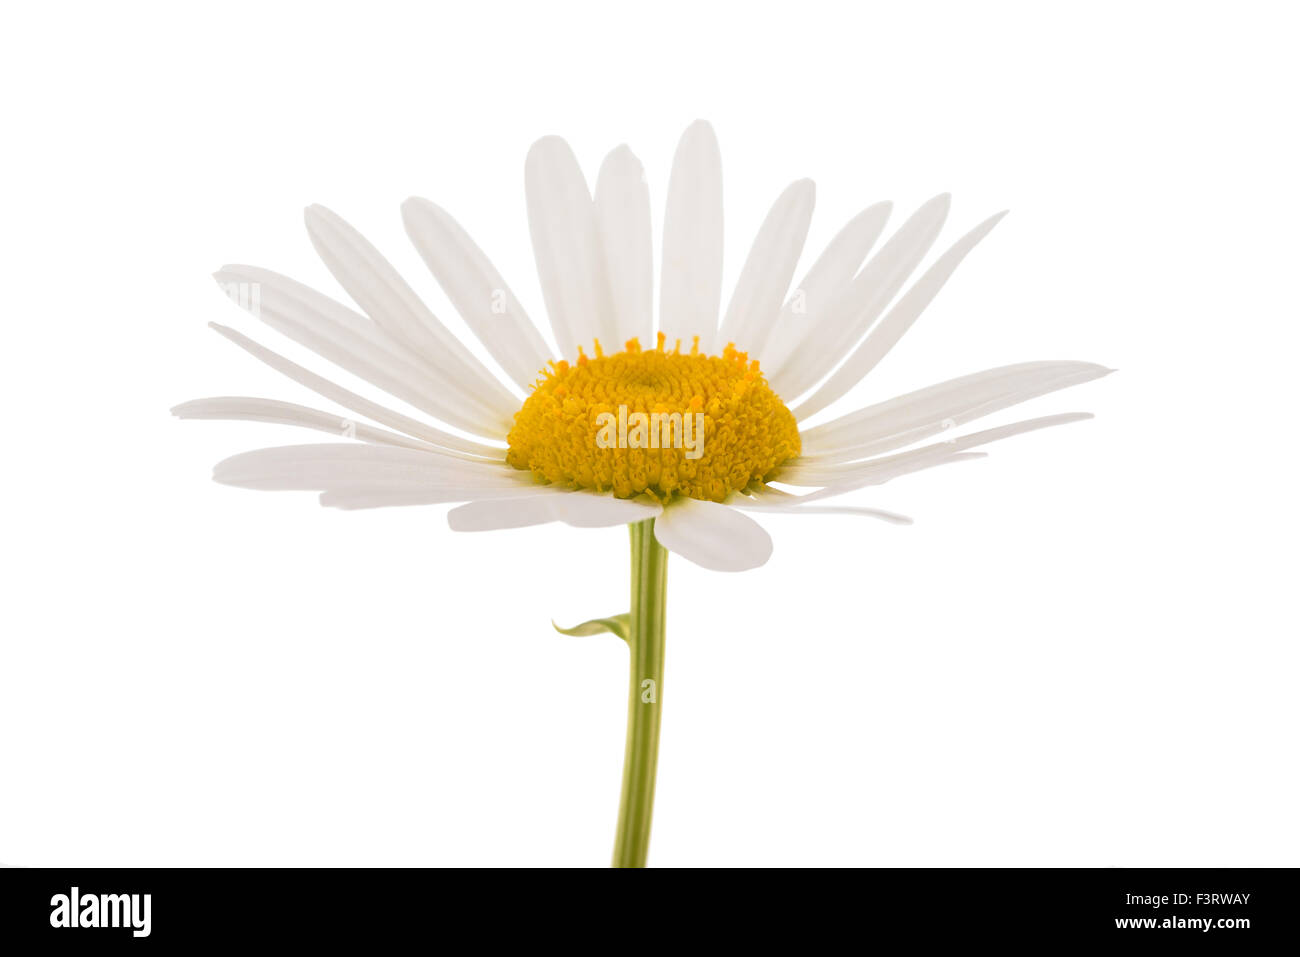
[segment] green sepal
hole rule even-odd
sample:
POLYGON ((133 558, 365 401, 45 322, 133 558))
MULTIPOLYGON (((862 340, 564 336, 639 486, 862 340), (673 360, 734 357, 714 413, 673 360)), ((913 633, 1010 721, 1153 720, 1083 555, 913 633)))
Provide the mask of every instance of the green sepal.
POLYGON ((625 641, 629 641, 630 625, 630 613, 624 613, 607 618, 598 618, 587 621, 569 628, 562 628, 553 621, 553 626, 559 633, 570 636, 590 636, 605 633, 613 633, 625 641))

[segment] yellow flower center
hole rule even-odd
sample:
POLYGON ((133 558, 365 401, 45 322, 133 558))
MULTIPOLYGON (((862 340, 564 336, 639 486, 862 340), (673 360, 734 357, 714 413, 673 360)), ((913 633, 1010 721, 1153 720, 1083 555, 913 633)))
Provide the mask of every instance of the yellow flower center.
POLYGON ((592 359, 580 350, 577 362, 550 362, 516 416, 508 438, 507 463, 548 483, 611 492, 624 499, 644 492, 663 502, 675 495, 721 502, 729 493, 766 478, 802 449, 794 416, 766 382, 756 361, 729 345, 720 357, 699 354, 697 337, 689 354, 665 350, 662 332, 656 349, 644 352, 635 338, 626 343, 626 351, 605 355, 597 339, 592 359))

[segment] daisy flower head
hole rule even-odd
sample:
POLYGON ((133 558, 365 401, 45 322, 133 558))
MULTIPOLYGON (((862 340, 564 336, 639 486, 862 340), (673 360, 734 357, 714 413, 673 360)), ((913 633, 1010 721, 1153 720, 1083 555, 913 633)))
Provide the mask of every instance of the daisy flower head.
POLYGON ((712 127, 697 121, 681 137, 669 175, 656 302, 650 195, 642 165, 625 145, 605 157, 592 190, 568 144, 554 136, 534 143, 524 165, 528 222, 549 324, 549 340, 478 246, 443 207, 413 197, 401 207, 406 233, 447 297, 522 400, 448 329, 376 248, 334 212, 317 205, 305 211, 313 247, 356 308, 267 269, 232 264, 216 273, 217 281, 261 322, 410 407, 419 417, 363 397, 224 325, 213 328, 242 349, 348 412, 341 414, 265 398, 221 397, 189 401, 172 410, 182 418, 251 419, 341 434, 347 440, 275 447, 235 455, 215 466, 217 482, 256 489, 316 491, 325 506, 347 509, 450 504, 449 525, 462 532, 561 522, 582 527, 631 525, 633 584, 630 612, 580 625, 570 633, 614 632, 627 640, 632 654, 628 748, 615 863, 644 864, 658 737, 658 690, 662 669, 665 549, 708 569, 743 572, 767 561, 772 541, 755 517, 768 513, 861 515, 905 524, 905 517, 859 504, 825 503, 910 473, 980 455, 975 449, 1002 438, 1087 417, 1078 413, 1047 416, 960 435, 954 429, 1015 404, 1105 375, 1111 370, 1083 361, 1041 361, 1002 366, 952 379, 809 426, 808 422, 866 377, 916 321, 958 266, 1002 217, 992 216, 958 238, 913 279, 950 212, 946 193, 927 201, 884 239, 892 205, 877 202, 849 220, 793 286, 813 211, 815 191, 811 180, 795 181, 778 196, 757 233, 724 310, 722 293, 723 225, 721 161, 712 127))

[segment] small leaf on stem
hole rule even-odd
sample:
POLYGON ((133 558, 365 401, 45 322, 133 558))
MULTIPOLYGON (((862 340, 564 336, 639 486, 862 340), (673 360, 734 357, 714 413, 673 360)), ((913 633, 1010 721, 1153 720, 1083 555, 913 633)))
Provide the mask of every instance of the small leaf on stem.
POLYGON ((573 636, 590 636, 603 633, 612 633, 624 640, 628 640, 630 628, 630 616, 627 612, 613 617, 593 619, 569 628, 563 628, 552 622, 554 628, 562 634, 573 636))

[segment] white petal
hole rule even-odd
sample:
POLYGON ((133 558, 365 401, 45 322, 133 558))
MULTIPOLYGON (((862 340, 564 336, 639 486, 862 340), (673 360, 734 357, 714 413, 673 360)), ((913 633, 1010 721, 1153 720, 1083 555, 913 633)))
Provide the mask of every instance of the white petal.
POLYGON ((366 316, 304 284, 271 270, 247 265, 229 264, 213 275, 227 295, 259 319, 264 308, 269 308, 284 320, 316 329, 323 335, 329 335, 340 344, 354 347, 358 339, 366 346, 371 346, 398 362, 401 369, 422 371, 428 365, 404 343, 392 337, 366 316))
POLYGON ((627 524, 654 518, 662 512, 662 508, 653 502, 619 499, 607 494, 553 489, 554 494, 534 496, 526 499, 499 499, 471 502, 448 512, 448 523, 455 531, 480 531, 529 526, 557 521, 584 528, 605 527, 627 524))
POLYGON ((812 336, 836 299, 843 293, 883 230, 892 209, 892 203, 883 202, 872 205, 855 216, 837 233, 785 303, 771 337, 759 356, 768 379, 780 394, 788 394, 782 371, 792 351, 800 347, 806 338, 812 336))
POLYGON ((625 145, 614 149, 603 162, 598 176, 595 194, 596 211, 615 322, 615 340, 605 344, 607 351, 619 351, 629 339, 636 337, 647 348, 653 345, 653 259, 649 192, 642 164, 625 145))
POLYGON ((562 521, 576 527, 593 528, 635 523, 659 516, 664 511, 660 505, 648 499, 620 499, 608 494, 600 494, 582 491, 572 491, 557 501, 562 521))
POLYGON ((562 357, 574 360, 579 344, 590 350, 594 337, 607 342, 617 338, 604 270, 603 255, 593 199, 573 152, 564 140, 550 135, 535 142, 527 155, 525 179, 529 224, 539 277, 551 324, 562 357))
POLYGON ((452 216, 427 199, 412 197, 402 205, 403 220, 408 235, 428 267, 466 323, 508 375, 525 390, 529 389, 552 356, 549 348, 504 280, 480 248, 452 216))
POLYGON ((823 409, 845 394, 878 364, 922 313, 968 253, 988 234, 1005 213, 999 213, 983 222, 960 239, 936 261, 903 296, 852 355, 810 398, 793 410, 797 419, 806 418, 823 409))
POLYGON ((453 426, 475 434, 504 438, 510 428, 475 410, 467 412, 465 403, 449 399, 446 392, 433 387, 440 374, 364 317, 299 283, 268 270, 240 265, 227 265, 213 275, 219 285, 236 302, 265 324, 343 369, 453 426))
POLYGON ((827 464, 802 464, 797 459, 792 467, 781 471, 774 481, 794 485, 833 485, 847 480, 870 479, 865 484, 875 484, 914 470, 909 466, 936 464, 964 451, 1004 438, 1053 426, 1091 419, 1091 413, 1067 413, 1016 422, 925 446, 911 451, 855 462, 827 464))
POLYGON ((232 456, 214 465, 213 479, 219 483, 266 490, 328 490, 332 488, 374 484, 379 487, 418 489, 441 485, 463 485, 517 489, 531 484, 531 476, 505 465, 472 462, 435 452, 374 445, 329 443, 257 449, 232 456))
POLYGON ((791 184, 776 201, 762 224, 740 275, 717 339, 718 346, 734 342, 739 349, 760 357, 778 317, 807 236, 815 202, 815 186, 811 180, 805 179, 791 184))
POLYGON ((373 402, 313 373, 268 349, 231 328, 210 322, 211 328, 272 368, 320 395, 368 418, 457 454, 499 460, 504 460, 504 449, 495 448, 454 435, 373 402))
POLYGON ((817 332, 800 352, 794 356, 786 371, 788 398, 792 399, 812 386, 838 363, 879 316, 926 254, 941 230, 950 206, 950 195, 941 194, 924 203, 898 230, 867 263, 819 323, 817 332))
POLYGON ((459 405, 484 412, 493 424, 503 424, 507 431, 518 402, 499 382, 434 315, 379 251, 337 214, 318 204, 306 208, 304 219, 314 247, 329 270, 358 305, 385 331, 411 348, 442 376, 441 387, 452 392, 459 405))
POLYGON ((725 504, 686 498, 674 501, 655 522, 655 537, 664 547, 705 568, 720 571, 743 571, 763 565, 772 553, 772 541, 766 531, 749 517, 725 504))
POLYGON ((1091 363, 1067 361, 1017 363, 953 379, 868 407, 800 433, 803 447, 802 462, 861 459, 893 450, 1039 396, 1109 374, 1112 370, 1091 363))
POLYGON ((865 468, 849 477, 837 472, 827 473, 814 471, 782 473, 775 481, 796 486, 816 487, 817 491, 797 496, 801 502, 812 502, 869 486, 881 485, 900 477, 939 466, 986 458, 988 453, 976 452, 960 452, 944 453, 937 449, 927 449, 926 454, 896 460, 879 460, 872 469, 865 468))
POLYGON ((802 497, 765 487, 745 495, 737 495, 728 500, 729 505, 739 509, 771 513, 802 514, 831 514, 869 517, 897 525, 910 525, 914 523, 910 517, 886 510, 860 506, 821 506, 801 504, 802 497))
POLYGON ((345 510, 355 510, 392 507, 409 507, 488 500, 493 498, 512 499, 553 493, 548 487, 538 486, 531 490, 496 488, 485 488, 473 485, 465 486, 443 485, 417 489, 376 485, 338 486, 320 494, 320 505, 345 510))
POLYGON ((506 498, 495 500, 473 501, 450 510, 447 515, 448 526, 453 530, 462 532, 490 531, 531 526, 561 521, 554 502, 563 493, 553 492, 552 494, 538 495, 526 498, 506 498))
POLYGON ((242 420, 301 426, 337 435, 348 435, 362 441, 418 449, 432 448, 427 443, 383 429, 379 429, 337 414, 276 400, 248 397, 213 397, 193 400, 175 406, 170 411, 180 419, 227 420, 242 420))
POLYGON ((669 348, 679 338, 686 348, 698 334, 702 351, 714 350, 721 296, 723 260, 723 219, 721 162, 716 137, 708 123, 698 120, 685 131, 677 148, 670 177, 663 232, 659 318, 659 330, 665 335, 669 348))

